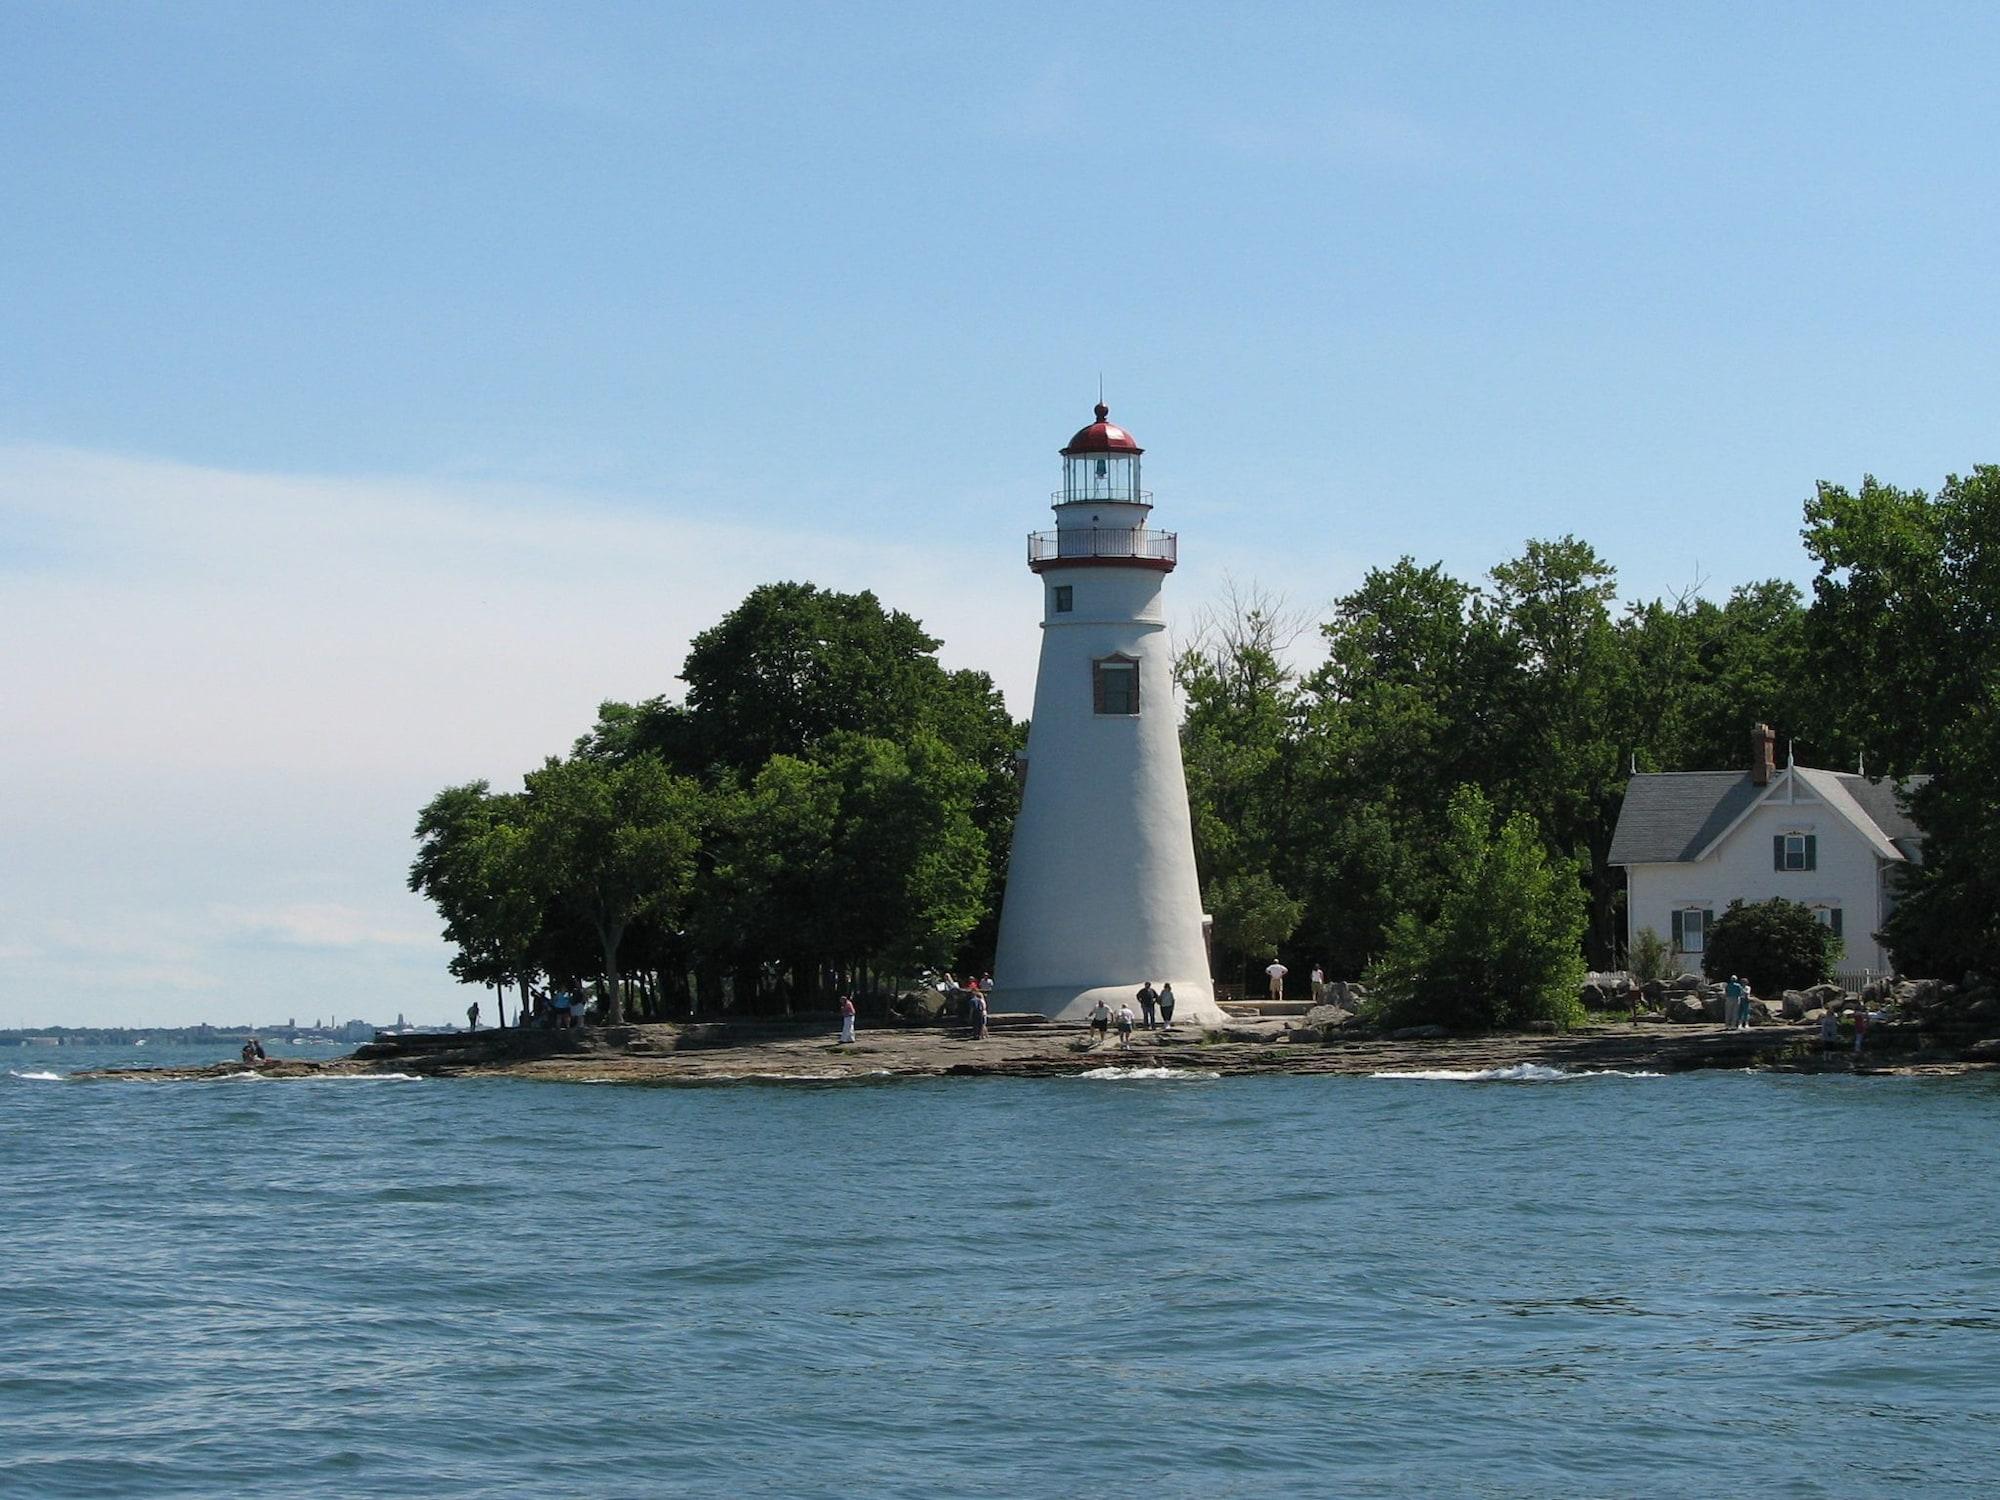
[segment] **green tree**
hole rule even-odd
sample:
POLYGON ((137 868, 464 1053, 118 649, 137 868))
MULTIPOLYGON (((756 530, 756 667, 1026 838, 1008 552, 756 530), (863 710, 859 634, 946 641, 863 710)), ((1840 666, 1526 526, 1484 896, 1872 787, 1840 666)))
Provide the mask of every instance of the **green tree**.
POLYGON ((1494 605, 1515 660, 1514 685, 1508 696, 1507 743, 1498 761, 1505 778, 1495 792, 1503 806, 1531 813, 1551 851, 1567 859, 1589 884, 1589 946, 1600 961, 1609 962, 1617 944, 1616 900, 1623 878, 1605 863, 1626 778, 1617 717, 1624 664, 1608 608, 1615 591, 1615 572, 1587 543, 1567 535, 1555 541, 1530 540, 1522 556, 1492 570, 1494 605))
POLYGON ((633 921, 650 914, 678 922, 693 877, 701 817, 700 789, 650 756, 614 766, 579 756, 566 761, 552 758, 525 778, 523 855, 549 897, 569 908, 590 927, 601 949, 609 1022, 621 1025, 625 1011, 619 950, 633 921))
POLYGON ((420 812, 415 834, 420 847, 409 873, 409 888, 431 900, 444 920, 444 935, 457 949, 448 970, 462 982, 492 986, 519 983, 525 1001, 528 983, 538 971, 531 956, 543 930, 543 903, 527 879, 519 853, 523 832, 519 824, 522 806, 519 796, 495 795, 483 780, 441 790, 420 812))
POLYGON ((818 752, 837 792, 838 818, 828 853, 826 925, 835 942, 829 952, 842 967, 899 970, 946 963, 982 915, 990 883, 987 847, 972 815, 981 780, 980 772, 935 736, 915 735, 902 744, 863 735, 834 735, 818 752))
POLYGON ((1982 465, 1967 476, 1950 476, 1935 497, 1865 479, 1858 494, 1823 483, 1806 509, 1805 546, 1819 564, 1807 633, 1823 678, 1846 689, 1834 699, 1844 727, 1880 773, 1936 775, 1911 799, 1911 811, 1926 832, 1921 865, 1910 872, 1883 935, 1903 970, 1954 978, 1964 973, 2000 974, 2000 741, 2000 547, 2000 466, 1982 465))
POLYGON ((1475 787, 1462 785, 1452 797, 1448 813, 1447 868, 1439 907, 1428 922, 1406 912, 1393 924, 1383 958, 1370 975, 1378 994, 1375 1013, 1385 1025, 1440 1024, 1459 1029, 1507 1028, 1544 1020, 1566 1027, 1581 1021, 1580 987, 1585 971, 1580 947, 1585 924, 1584 895, 1571 867, 1549 855, 1533 818, 1519 811, 1497 824, 1491 802, 1475 787))
POLYGON ((1749 981, 1754 992, 1769 995, 1788 989, 1804 989, 1832 978, 1842 943, 1806 906, 1779 897, 1747 905, 1740 899, 1732 901, 1714 923, 1706 939, 1702 963, 1704 973, 1712 980, 1740 976, 1749 981))
POLYGON ((1212 939, 1226 971, 1243 972, 1276 954, 1297 928, 1303 912, 1303 903, 1289 897, 1268 873, 1261 871, 1225 876, 1210 882, 1206 899, 1214 922, 1212 939))

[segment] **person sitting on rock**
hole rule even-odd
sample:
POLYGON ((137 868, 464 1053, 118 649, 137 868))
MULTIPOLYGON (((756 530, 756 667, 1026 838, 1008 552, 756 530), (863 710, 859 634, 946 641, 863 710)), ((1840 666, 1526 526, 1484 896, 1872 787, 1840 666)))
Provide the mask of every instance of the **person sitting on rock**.
POLYGON ((257 1037, 251 1035, 243 1044, 240 1055, 243 1063, 251 1065, 267 1060, 267 1055, 257 1037))

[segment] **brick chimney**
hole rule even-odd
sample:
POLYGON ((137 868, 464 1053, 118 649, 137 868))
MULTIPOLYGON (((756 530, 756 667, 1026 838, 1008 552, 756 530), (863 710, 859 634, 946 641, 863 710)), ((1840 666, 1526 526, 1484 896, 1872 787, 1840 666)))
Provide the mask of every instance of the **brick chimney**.
POLYGON ((1768 724, 1760 722, 1753 725, 1751 732, 1751 750, 1750 777, 1753 785, 1764 786, 1769 784, 1775 769, 1774 760, 1775 734, 1768 724))

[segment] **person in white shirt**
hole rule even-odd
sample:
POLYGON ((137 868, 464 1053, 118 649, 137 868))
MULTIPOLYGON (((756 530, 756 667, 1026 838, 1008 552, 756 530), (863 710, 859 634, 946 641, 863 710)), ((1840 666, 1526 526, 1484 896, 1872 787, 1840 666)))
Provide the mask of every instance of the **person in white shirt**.
POLYGON ((1089 1015, 1089 1022, 1094 1034, 1094 1041, 1101 1042, 1106 1039, 1111 1019, 1111 1013, 1105 1001, 1100 999, 1089 1015))
POLYGON ((1310 975, 1311 988, 1313 999, 1315 1004, 1323 1003, 1325 994, 1326 983, 1322 968, 1316 964, 1310 975))
POLYGON ((1129 1003, 1122 1003, 1116 1015, 1121 1049, 1130 1049, 1135 1018, 1134 1013, 1129 1003))
POLYGON ((1268 977, 1269 997, 1273 1000, 1282 1000, 1284 980, 1289 971, 1286 966, 1274 958, 1265 971, 1268 977))

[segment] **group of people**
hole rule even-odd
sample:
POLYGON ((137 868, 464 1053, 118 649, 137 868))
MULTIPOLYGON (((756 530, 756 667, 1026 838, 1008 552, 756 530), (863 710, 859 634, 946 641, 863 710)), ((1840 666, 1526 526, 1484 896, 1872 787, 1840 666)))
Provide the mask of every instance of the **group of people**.
MULTIPOLYGON (((572 1029, 580 1024, 579 1012, 581 1008, 573 991, 553 985, 546 989, 530 989, 529 994, 535 1008, 534 1014, 539 1023, 552 1029, 572 1029)), ((476 1015, 469 1011, 469 1019, 476 1031, 476 1015)))
POLYGON ((1725 984, 1725 1021, 1727 1030, 1750 1029, 1750 1004, 1753 997, 1751 987, 1740 975, 1731 975, 1725 984))
POLYGON ((1105 1041, 1113 1024, 1118 1030, 1121 1049, 1130 1049, 1135 1026, 1147 1029, 1171 1027, 1176 1003, 1171 982, 1166 982, 1157 991, 1149 979, 1136 994, 1141 1013, 1135 1017, 1131 1002, 1121 1002, 1115 1014, 1101 997, 1087 1018, 1096 1041, 1105 1041))
MULTIPOLYGON (((1284 989, 1289 970, 1288 966, 1274 956, 1272 960, 1266 967, 1268 998, 1274 1001, 1282 1001, 1285 997, 1284 989)), ((1309 973, 1312 999, 1315 1004, 1324 1003, 1329 987, 1323 968, 1316 964, 1309 973)))

